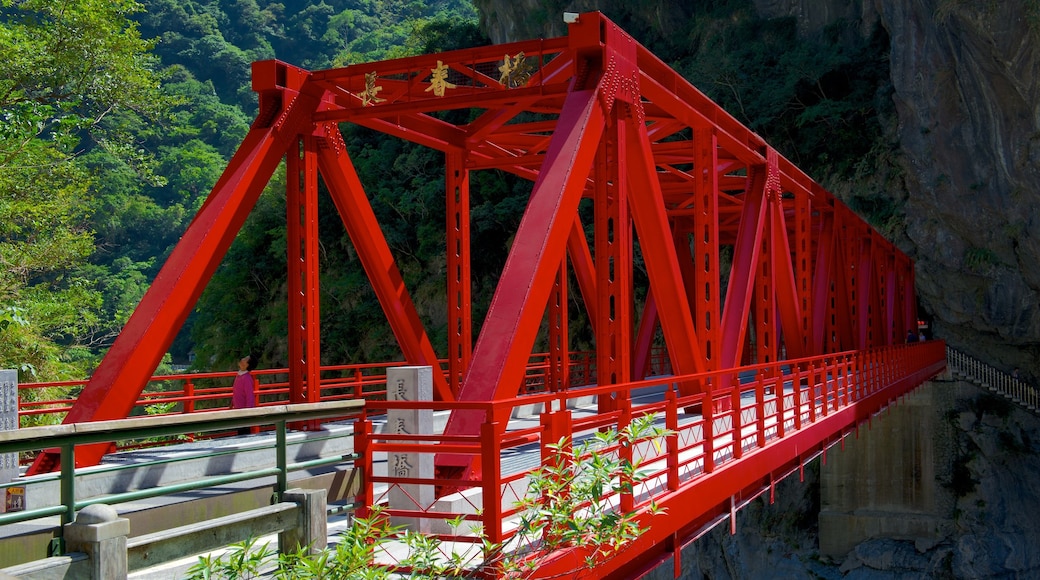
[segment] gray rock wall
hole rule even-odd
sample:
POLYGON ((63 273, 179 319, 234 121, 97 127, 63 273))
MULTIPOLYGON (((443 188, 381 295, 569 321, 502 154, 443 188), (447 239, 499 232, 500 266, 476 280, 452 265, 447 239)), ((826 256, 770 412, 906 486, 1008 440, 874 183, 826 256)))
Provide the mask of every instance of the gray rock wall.
POLYGON ((1017 366, 1039 376, 1036 359, 1040 333, 1040 270, 1034 266, 1040 254, 1040 112, 1040 37, 1036 21, 1036 4, 1018 0, 1002 2, 959 2, 880 0, 874 4, 891 39, 891 70, 906 188, 905 225, 906 249, 916 261, 920 303, 935 316, 936 332, 953 344, 1008 370, 1017 366))

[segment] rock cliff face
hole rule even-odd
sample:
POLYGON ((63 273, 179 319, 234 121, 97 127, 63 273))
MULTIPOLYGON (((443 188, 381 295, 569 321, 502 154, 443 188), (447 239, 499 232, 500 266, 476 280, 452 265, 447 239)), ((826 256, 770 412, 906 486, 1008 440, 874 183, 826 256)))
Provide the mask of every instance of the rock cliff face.
POLYGON ((882 25, 888 30, 892 42, 891 65, 906 195, 905 222, 906 248, 917 263, 918 292, 923 307, 935 317, 936 333, 953 344, 1009 369, 1018 366, 1037 376, 1037 345, 1040 338, 1040 311, 1038 307, 1040 240, 1040 123, 1040 49, 1035 4, 1016 0, 990 3, 883 0, 876 3, 882 25))
MULTIPOLYGON (((922 314, 932 318, 936 337, 1007 370, 1018 366, 1028 378, 1040 377, 1040 228, 1040 7, 1035 0, 984 2, 968 0, 754 0, 750 3, 762 18, 794 17, 801 35, 814 35, 833 25, 865 36, 881 25, 890 37, 890 66, 895 118, 884 120, 897 147, 888 167, 877 173, 889 176, 885 185, 903 218, 895 225, 894 241, 916 261, 917 285, 922 314)), ((691 14, 687 4, 678 0, 651 0, 639 4, 617 0, 477 0, 485 29, 495 41, 563 35, 562 12, 600 10, 612 16, 624 15, 637 38, 658 39, 691 14)), ((826 185, 828 176, 813 176, 826 185)), ((841 186, 831 188, 841 196, 841 186)))
MULTIPOLYGON (((687 5, 683 0, 644 0, 638 3, 624 0, 518 0, 514 1, 492 0, 473 0, 480 14, 481 26, 492 40, 497 43, 526 39, 559 37, 566 34, 566 26, 563 19, 564 12, 579 13, 598 10, 615 16, 624 15, 639 27, 644 27, 648 34, 668 35, 682 19, 690 17, 687 5)), ((638 37, 639 33, 633 30, 627 32, 638 37)))

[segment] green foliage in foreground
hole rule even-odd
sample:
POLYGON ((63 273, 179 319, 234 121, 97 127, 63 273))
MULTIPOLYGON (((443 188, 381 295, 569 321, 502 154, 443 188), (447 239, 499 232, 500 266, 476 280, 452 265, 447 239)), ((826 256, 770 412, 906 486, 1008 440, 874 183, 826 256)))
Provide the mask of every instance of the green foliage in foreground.
MULTIPOLYGON (((468 552, 449 551, 438 539, 390 525, 381 507, 372 508, 370 517, 353 519, 353 525, 341 534, 334 547, 311 556, 305 548, 294 554, 280 555, 253 539, 234 545, 224 556, 203 556, 189 571, 189 580, 227 580, 259 577, 262 572, 284 580, 322 579, 329 580, 401 578, 399 570, 408 570, 409 578, 471 578, 493 573, 498 577, 516 579, 530 577, 542 561, 561 551, 578 550, 584 555, 584 568, 595 568, 630 546, 646 529, 644 520, 662 512, 653 503, 644 513, 634 512, 622 513, 614 506, 619 493, 632 493, 648 476, 639 470, 640 459, 651 446, 659 453, 662 439, 670 433, 656 424, 656 416, 637 417, 625 430, 605 430, 575 444, 566 438, 551 446, 553 454, 547 463, 529 475, 528 495, 516 505, 520 513, 517 531, 505 545, 495 545, 484 539, 468 552), (378 564, 378 557, 392 543, 407 545, 407 555, 394 566, 378 564)), ((465 520, 461 517, 448 522, 457 534, 464 533, 465 520)), ((479 525, 470 531, 481 535, 479 525)))

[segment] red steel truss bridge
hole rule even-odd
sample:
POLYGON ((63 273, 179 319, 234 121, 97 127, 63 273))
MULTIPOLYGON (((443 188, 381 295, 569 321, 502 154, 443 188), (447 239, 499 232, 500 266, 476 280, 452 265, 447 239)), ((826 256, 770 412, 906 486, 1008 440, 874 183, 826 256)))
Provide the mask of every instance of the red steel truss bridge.
MULTIPOLYGON (((317 221, 320 178, 335 205, 408 364, 434 366, 435 408, 450 411, 436 463, 442 489, 482 487, 486 497, 505 496, 512 479, 500 467, 502 450, 516 442, 548 441, 625 422, 642 413, 662 413, 674 433, 663 448, 654 486, 618 497, 620 507, 643 511, 651 498, 667 510, 635 544, 594 574, 619 577, 678 553, 683 543, 842 438, 904 393, 943 370, 946 355, 941 342, 904 345, 907 332, 918 330, 912 261, 814 181, 602 15, 588 12, 572 20, 566 37, 490 46, 310 72, 275 60, 253 64, 253 87, 259 96, 259 114, 228 167, 67 416, 68 423, 125 418, 282 159, 287 161, 290 402, 318 402, 321 347, 317 221), (444 152, 448 352, 435 353, 340 133, 342 124, 356 124, 444 152), (471 305, 470 174, 490 169, 513 173, 534 185, 478 337, 471 305), (507 425, 537 339, 548 328, 549 382, 539 426, 519 434, 507 425), (569 309, 583 304, 595 338, 595 383, 575 386, 567 370, 569 309), (570 412, 579 386, 596 397, 593 414, 581 420, 570 412), (642 386, 662 384, 662 368, 667 367, 668 385, 658 402, 644 405, 636 396, 642 386), (665 362, 648 384, 653 346, 664 352, 665 362), (647 288, 636 288, 635 262, 645 265, 647 288)), ((370 469, 373 452, 407 444, 359 429, 360 466, 370 469)), ((508 509, 487 505, 481 513, 492 541, 504 540, 508 509)), ((95 464, 108 448, 99 445, 77 454, 77 465, 95 464)), ((39 473, 56 466, 55 454, 47 451, 32 468, 39 473)), ((575 564, 562 557, 559 570, 575 564)))

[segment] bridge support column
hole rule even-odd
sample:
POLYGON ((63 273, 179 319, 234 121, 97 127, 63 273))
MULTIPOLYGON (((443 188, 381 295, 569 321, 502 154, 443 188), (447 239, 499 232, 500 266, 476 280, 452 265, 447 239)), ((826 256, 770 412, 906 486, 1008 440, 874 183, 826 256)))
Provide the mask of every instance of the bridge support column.
POLYGON ((923 546, 928 546, 942 539, 952 524, 955 499, 947 486, 942 485, 943 474, 952 472, 952 457, 948 442, 954 439, 951 425, 944 417, 951 407, 952 394, 930 381, 904 397, 871 429, 862 431, 860 437, 847 439, 845 452, 827 454, 827 463, 822 467, 820 484, 821 506, 819 521, 820 554, 841 561, 856 544, 872 538, 882 537, 912 540, 923 546))
POLYGON ((79 552, 87 555, 90 567, 87 577, 93 580, 101 580, 126 578, 128 573, 127 540, 130 528, 128 519, 119 517, 114 507, 102 504, 95 504, 85 508, 78 513, 76 521, 65 526, 63 534, 67 552, 79 552))

